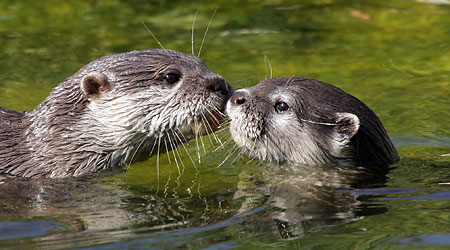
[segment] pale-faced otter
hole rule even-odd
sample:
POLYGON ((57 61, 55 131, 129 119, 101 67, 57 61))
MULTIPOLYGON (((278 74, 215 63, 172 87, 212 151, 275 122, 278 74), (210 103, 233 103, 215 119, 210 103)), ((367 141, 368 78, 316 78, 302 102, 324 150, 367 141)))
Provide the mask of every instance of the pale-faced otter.
POLYGON ((174 149, 178 145, 198 135, 210 133, 217 129, 223 114, 226 102, 233 91, 230 85, 220 76, 211 72, 199 58, 172 50, 160 49, 149 49, 107 56, 97 59, 84 67, 53 89, 49 96, 36 109, 23 112, 19 112, 0 108, 0 174, 4 174, 28 177, 40 176, 49 177, 60 177, 75 176, 116 166, 127 165, 139 159, 146 159, 153 153, 174 149))
POLYGON ((230 130, 232 138, 243 151, 250 156, 261 160, 282 162, 286 161, 309 165, 323 165, 386 166, 399 160, 399 156, 378 117, 361 101, 340 89, 329 84, 311 79, 295 77, 289 78, 267 79, 253 87, 239 90, 235 92, 228 102, 226 111, 230 119, 230 130))

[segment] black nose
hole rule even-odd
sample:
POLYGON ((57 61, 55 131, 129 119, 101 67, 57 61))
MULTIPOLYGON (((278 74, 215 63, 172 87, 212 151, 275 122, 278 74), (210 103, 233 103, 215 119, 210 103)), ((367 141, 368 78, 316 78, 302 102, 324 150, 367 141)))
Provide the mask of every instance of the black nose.
POLYGON ((214 79, 208 82, 208 89, 213 92, 219 92, 223 95, 225 96, 228 95, 229 91, 229 86, 225 81, 225 80, 221 78, 216 78, 218 79, 214 79))
POLYGON ((230 99, 233 104, 235 104, 239 105, 245 103, 246 99, 245 98, 245 94, 242 92, 235 92, 231 97, 230 99))

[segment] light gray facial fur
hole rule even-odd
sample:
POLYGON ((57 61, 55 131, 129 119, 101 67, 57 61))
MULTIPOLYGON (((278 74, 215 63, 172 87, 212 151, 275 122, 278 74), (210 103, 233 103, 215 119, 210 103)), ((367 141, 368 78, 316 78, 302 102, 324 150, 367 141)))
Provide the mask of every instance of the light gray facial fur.
POLYGON ((35 109, 23 113, 0 108, 0 173, 29 177, 34 176, 57 177, 77 176, 82 174, 112 167, 128 165, 137 160, 145 159, 157 151, 161 152, 174 149, 178 144, 188 141, 196 136, 210 133, 216 130, 223 117, 223 111, 227 100, 233 91, 230 85, 220 76, 211 72, 199 58, 172 50, 158 49, 149 49, 102 57, 90 63, 52 90, 48 98, 35 109), (165 144, 171 147, 160 146, 165 144))
POLYGON ((250 156, 261 160, 281 162, 286 161, 309 165, 321 165, 325 164, 339 165, 379 166, 390 164, 399 160, 398 155, 379 119, 368 107, 356 98, 333 86, 326 83, 311 79, 298 78, 277 78, 265 80, 253 87, 236 91, 228 102, 226 112, 230 119, 230 130, 232 138, 243 151, 250 156))

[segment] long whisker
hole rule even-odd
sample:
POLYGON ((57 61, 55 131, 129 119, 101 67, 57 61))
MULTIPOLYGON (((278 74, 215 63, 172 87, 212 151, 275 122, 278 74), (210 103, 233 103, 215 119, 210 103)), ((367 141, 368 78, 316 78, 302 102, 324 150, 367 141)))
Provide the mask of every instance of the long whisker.
POLYGON ((217 11, 217 9, 215 9, 214 12, 211 17, 207 27, 204 35, 203 38, 201 45, 199 49, 198 56, 196 57, 200 57, 201 52, 204 42, 210 26, 215 15, 217 11))
POLYGON ((157 195, 159 191, 160 179, 159 159, 160 157, 160 150, 161 134, 158 139, 158 143, 157 156, 157 193, 156 191, 157 195))
MULTIPOLYGON (((173 139, 172 137, 172 142, 174 146, 174 149, 177 155, 182 167, 182 173, 184 172, 185 166, 180 153, 178 149, 177 143, 176 141, 177 139, 175 134, 173 130, 170 130, 171 134, 172 132, 173 139)), ((181 141, 180 144, 184 146, 184 145, 181 141)))
POLYGON ((155 140, 154 143, 154 145, 153 145, 149 155, 149 158, 151 156, 155 148, 157 140, 155 140))
MULTIPOLYGON (((270 70, 270 79, 271 79, 273 75, 272 72, 273 74, 272 69, 272 67, 270 62, 267 56, 265 54, 264 57, 265 63, 266 61, 268 65, 270 70)), ((266 78, 267 80, 267 76, 266 74, 266 78)))
MULTIPOLYGON (((199 163, 201 163, 200 150, 198 139, 199 136, 198 131, 195 131, 195 136, 196 146, 198 158, 199 163)), ((198 123, 195 119, 195 127, 198 128, 198 123)))
MULTIPOLYGON (((145 141, 146 137, 144 136, 142 140, 138 145, 138 146, 132 156, 129 161, 128 166, 132 164, 133 161, 137 154, 137 153, 145 141)), ((127 166, 127 170, 126 173, 127 173, 129 168, 127 166)))
POLYGON ((223 148, 229 143, 233 140, 232 139, 231 137, 229 138, 220 146, 214 150, 212 151, 215 152, 223 148))
POLYGON ((256 78, 250 77, 247 78, 236 80, 228 82, 232 84, 232 85, 240 82, 247 82, 249 80, 253 80, 256 78))
MULTIPOLYGON (((174 159, 175 162, 178 170, 179 175, 181 175, 180 167, 179 166, 175 152, 176 146, 173 144, 171 138, 170 140, 170 136, 167 131, 166 134, 168 138, 169 142, 169 143, 171 146, 172 151, 174 159)), ((168 155, 170 154, 169 152, 168 155)))
POLYGON ((265 71, 265 78, 264 78, 266 81, 267 77, 267 72, 268 68, 267 70, 267 64, 266 57, 264 57, 264 61, 265 71))
POLYGON ((329 123, 319 122, 308 120, 300 119, 301 121, 315 124, 324 125, 331 126, 335 126, 338 124, 333 123, 329 123))
POLYGON ((167 145, 167 141, 165 138, 164 142, 166 149, 168 161, 171 166, 170 152, 171 150, 170 151, 167 145))
POLYGON ((181 171, 180 175, 184 173, 185 168, 184 161, 183 163, 181 155, 178 149, 178 147, 175 147, 174 152, 175 150, 176 155, 177 155, 182 168, 181 171))
POLYGON ((215 113, 220 115, 223 116, 225 115, 221 112, 220 111, 219 109, 215 108, 214 107, 213 111, 212 111, 208 109, 206 109, 206 110, 210 116, 212 118, 219 124, 220 122, 216 116, 212 114, 214 113, 211 112, 215 112, 215 113))
MULTIPOLYGON (((244 166, 246 166, 258 158, 255 156, 253 157, 251 157, 244 166)), ((261 163, 261 162, 262 161, 258 162, 261 163)))
POLYGON ((203 140, 203 136, 198 137, 200 138, 200 142, 201 142, 204 153, 206 154, 206 148, 203 140))
POLYGON ((141 21, 141 22, 145 28, 154 39, 162 49, 166 49, 165 48, 161 43, 156 37, 150 30, 147 26, 144 21, 141 21))
POLYGON ((195 55, 194 48, 194 31, 195 23, 198 12, 198 10, 197 10, 193 19, 192 28, 191 40, 192 50, 192 55, 195 55))
MULTIPOLYGON (((211 128, 207 118, 206 119, 206 115, 202 113, 201 115, 200 113, 200 117, 201 119, 207 134, 208 134, 212 132, 212 128, 211 128)), ((212 141, 211 142, 212 144, 212 141)))
POLYGON ((236 161, 242 157, 243 153, 243 151, 240 151, 236 157, 235 158, 230 164, 231 165, 236 162, 236 161))
POLYGON ((222 130, 227 129, 229 124, 230 124, 231 120, 229 118, 225 117, 225 118, 221 123, 219 126, 219 130, 217 131, 224 131, 222 130))
MULTIPOLYGON (((183 138, 183 140, 178 136, 178 133, 176 133, 177 137, 181 140, 179 141, 184 144, 183 142, 187 143, 188 145, 189 143, 189 142, 180 129, 181 128, 176 128, 180 134, 183 138)), ((173 132, 175 132, 174 130, 173 132)))
MULTIPOLYGON (((206 155, 206 150, 205 145, 203 141, 203 135, 202 137, 201 135, 197 137, 201 140, 200 141, 204 152, 206 155)), ((196 127, 199 128, 200 126, 198 124, 197 118, 195 121, 196 121, 196 127)), ((200 151, 198 155, 199 159, 199 163, 200 161, 200 151)), ((196 131, 196 135, 200 135, 198 133, 200 131, 196 131)), ((201 116, 200 118, 202 118, 201 116)))
POLYGON ((211 133, 213 132, 212 128, 211 128, 209 123, 206 118, 205 118, 203 114, 200 116, 203 118, 201 118, 204 124, 205 124, 205 128, 207 132, 209 141, 210 141, 210 146, 212 147, 214 143, 213 142, 211 139, 210 134, 211 133))
POLYGON ((222 166, 235 152, 235 151, 239 149, 236 145, 229 150, 227 151, 230 153, 226 153, 227 156, 225 158, 216 168, 218 168, 222 166))
POLYGON ((172 131, 172 132, 180 142, 180 143, 184 149, 186 153, 191 161, 195 169, 197 169, 196 165, 187 148, 179 136, 177 132, 176 134, 176 131, 172 131))
MULTIPOLYGON (((289 83, 295 76, 296 75, 292 75, 288 80, 286 83, 286 84, 288 87, 290 83, 289 83)), ((291 84, 293 83, 292 81, 291 84)))

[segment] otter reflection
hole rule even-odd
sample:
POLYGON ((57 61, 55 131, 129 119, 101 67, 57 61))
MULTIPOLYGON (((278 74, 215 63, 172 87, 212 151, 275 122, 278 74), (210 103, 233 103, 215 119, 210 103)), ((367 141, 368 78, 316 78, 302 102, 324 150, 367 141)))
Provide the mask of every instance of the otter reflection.
POLYGON ((262 230, 267 231, 269 227, 271 232, 275 233, 274 237, 291 238, 322 232, 340 225, 361 219, 369 215, 382 213, 386 212, 386 208, 382 206, 371 208, 361 207, 360 198, 350 192, 340 191, 353 188, 370 188, 384 186, 386 179, 386 171, 382 173, 367 172, 367 170, 341 167, 317 167, 301 165, 285 165, 264 164, 261 175, 256 177, 253 171, 243 171, 240 176, 239 189, 234 198, 241 198, 245 200, 238 212, 242 213, 260 206, 267 206, 264 211, 249 218, 256 231, 262 230))

